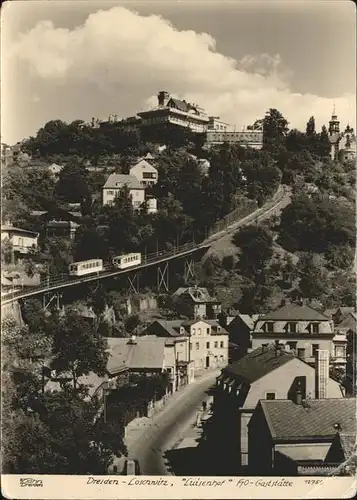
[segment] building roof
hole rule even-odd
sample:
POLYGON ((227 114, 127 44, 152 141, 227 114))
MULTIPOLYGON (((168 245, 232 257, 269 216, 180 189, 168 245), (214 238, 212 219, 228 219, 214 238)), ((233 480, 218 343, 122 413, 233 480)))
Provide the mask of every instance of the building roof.
POLYGON ((133 369, 162 369, 164 362, 165 347, 167 339, 153 336, 138 337, 134 340, 127 338, 107 338, 109 350, 109 357, 107 365, 107 371, 112 374, 124 368, 133 369))
POLYGON ((1 228, 1 233, 9 232, 13 232, 26 233, 30 238, 31 236, 35 238, 39 236, 39 233, 15 227, 8 225, 2 225, 1 228))
POLYGON ((184 327, 189 327, 199 322, 203 322, 210 325, 214 331, 215 329, 216 333, 219 327, 220 330, 220 334, 228 335, 228 333, 225 328, 222 327, 217 320, 213 319, 202 319, 196 318, 198 319, 186 320, 180 323, 184 327))
POLYGON ((110 174, 106 182, 103 187, 103 189, 120 188, 126 185, 131 189, 144 189, 136 177, 131 175, 119 174, 110 174))
POLYGON ((283 306, 276 310, 267 313, 267 314, 260 316, 260 320, 264 320, 301 321, 326 321, 330 319, 323 314, 317 311, 306 305, 288 304, 288 305, 283 306))
POLYGON ((269 373, 285 364, 295 358, 293 354, 281 351, 278 355, 276 355, 274 343, 263 349, 260 347, 246 354, 245 356, 222 370, 224 374, 238 378, 245 382, 252 383, 260 379, 269 373))
POLYGON ((169 106, 171 102, 172 103, 180 110, 184 112, 186 112, 191 111, 189 110, 193 108, 193 106, 192 106, 184 100, 180 100, 176 98, 173 98, 171 97, 168 102, 168 104, 169 106))
POLYGON ((172 320, 158 319, 153 323, 151 324, 158 323, 168 334, 168 336, 172 336, 175 337, 181 335, 188 335, 189 332, 185 329, 183 323, 185 322, 182 320, 172 320), (180 333, 180 328, 183 327, 184 329, 184 334, 180 333))
POLYGON ((157 172, 157 170, 154 166, 144 159, 142 159, 130 167, 130 172, 135 168, 137 167, 141 167, 149 171, 153 172, 157 172))
POLYGON ((203 287, 181 287, 174 292, 174 296, 181 296, 185 294, 189 295, 192 300, 196 303, 218 302, 218 300, 210 296, 209 292, 208 292, 207 288, 203 287))
POLYGON ((341 432, 340 434, 339 432, 339 438, 342 450, 343 450, 345 458, 345 460, 347 460, 356 454, 356 434, 354 433, 345 433, 341 432))
POLYGON ((308 400, 305 405, 297 404, 290 400, 261 400, 260 404, 262 408, 272 436, 275 439, 284 439, 325 438, 333 437, 338 432, 337 424, 339 424, 341 431, 350 434, 356 435, 356 398, 341 398, 339 399, 316 399, 308 400))

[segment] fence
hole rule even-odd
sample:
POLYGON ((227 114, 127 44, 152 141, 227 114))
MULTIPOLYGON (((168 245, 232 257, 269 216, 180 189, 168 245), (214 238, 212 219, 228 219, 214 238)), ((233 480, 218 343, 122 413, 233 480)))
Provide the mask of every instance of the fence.
MULTIPOLYGON (((222 219, 216 222, 208 232, 208 236, 211 236, 215 234, 225 230, 234 223, 239 221, 248 216, 257 210, 257 201, 248 200, 245 204, 237 208, 233 211, 228 214, 222 219)), ((280 185, 278 189, 274 194, 268 201, 266 201, 261 209, 258 210, 259 214, 255 214, 258 216, 260 213, 260 211, 265 211, 274 205, 278 200, 280 198, 284 196, 285 192, 284 188, 280 185)))

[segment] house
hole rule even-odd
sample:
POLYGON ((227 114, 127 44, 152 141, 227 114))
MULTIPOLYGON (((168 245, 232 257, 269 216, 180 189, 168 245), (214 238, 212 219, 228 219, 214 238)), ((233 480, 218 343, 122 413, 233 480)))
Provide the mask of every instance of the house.
POLYGON ((338 383, 329 377, 328 373, 329 365, 327 351, 317 351, 318 362, 314 368, 307 363, 290 352, 286 352, 281 345, 271 344, 256 349, 247 354, 242 358, 223 369, 216 383, 214 416, 217 423, 217 439, 222 447, 226 447, 233 461, 240 467, 248 466, 248 424, 259 400, 279 400, 293 397, 299 385, 304 397, 311 399, 323 397, 336 398, 342 398, 344 394, 342 389, 338 383))
POLYGON ((60 173, 63 168, 63 165, 59 165, 55 163, 52 163, 48 168, 48 169, 51 173, 54 176, 52 177, 58 178, 58 177, 60 173))
POLYGON ((2 245, 9 243, 11 247, 12 260, 17 260, 27 254, 33 249, 37 248, 38 242, 39 233, 19 228, 9 225, 2 225, 1 230, 1 241, 2 245))
POLYGON ((133 336, 132 338, 107 338, 109 350, 109 357, 107 365, 107 370, 110 375, 114 376, 125 368, 132 373, 157 373, 168 372, 170 375, 170 392, 175 392, 177 387, 176 356, 175 341, 167 338, 160 338, 153 336, 147 336, 137 337, 133 336))
POLYGON ((112 173, 108 178, 102 189, 102 197, 103 205, 113 205, 115 197, 119 194, 120 190, 122 190, 124 186, 128 187, 132 202, 134 208, 139 208, 145 201, 145 188, 141 185, 139 181, 135 176, 131 175, 118 174, 112 173))
POLYGON ((141 159, 140 161, 131 167, 129 172, 131 176, 135 176, 143 187, 147 187, 156 184, 158 180, 158 170, 152 165, 147 161, 145 159, 141 159))
POLYGON ((291 476, 304 475, 331 475, 336 469, 351 452, 356 442, 356 398, 319 399, 304 401, 298 393, 296 399, 268 400, 261 400, 258 404, 249 423, 249 469, 253 471, 255 475, 287 475, 291 476))
POLYGON ((228 361, 228 332, 219 325, 218 321, 214 320, 188 320, 156 320, 147 327, 145 334, 154 335, 158 337, 171 337, 183 340, 178 347, 178 359, 187 362, 193 362, 195 371, 226 365, 228 361))
POLYGON ((260 316, 255 314, 251 316, 250 315, 237 313, 234 317, 228 316, 227 318, 229 321, 227 328, 229 336, 231 342, 238 346, 238 351, 237 353, 239 357, 244 356, 252 346, 251 336, 254 329, 255 323, 260 316))
POLYGON ((32 211, 31 215, 36 222, 41 226, 46 237, 60 237, 74 239, 77 231, 81 224, 82 218, 81 212, 73 210, 69 211, 61 208, 57 208, 47 211, 32 211))
POLYGON ((332 314, 332 318, 333 320, 335 325, 337 325, 341 326, 341 324, 348 316, 349 318, 348 322, 349 321, 354 321, 353 318, 353 314, 355 313, 356 309, 355 307, 340 307, 332 314))
POLYGON ((215 319, 221 312, 221 302, 209 294, 207 288, 195 286, 193 287, 180 287, 173 295, 173 299, 176 303, 179 310, 180 310, 181 314, 189 318, 215 319))
POLYGON ((153 214, 157 212, 157 199, 151 196, 147 196, 145 201, 144 204, 146 207, 148 215, 149 214, 153 214))
POLYGON ((305 305, 292 304, 288 304, 281 307, 276 310, 260 316, 256 322, 252 334, 252 350, 275 341, 285 344, 285 347, 295 352, 300 357, 310 363, 314 363, 315 357, 315 352, 319 349, 328 350, 331 358, 338 358, 337 364, 341 366, 346 363, 346 349, 347 341, 338 336, 335 340, 334 326, 332 321, 325 315, 305 305))

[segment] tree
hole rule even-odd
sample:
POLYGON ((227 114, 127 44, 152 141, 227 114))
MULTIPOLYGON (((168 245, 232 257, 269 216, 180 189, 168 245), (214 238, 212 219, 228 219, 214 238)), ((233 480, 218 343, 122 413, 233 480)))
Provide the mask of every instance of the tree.
POLYGON ((315 128, 315 120, 313 116, 312 116, 307 123, 306 128, 306 135, 308 138, 312 138, 314 137, 316 133, 315 128))
POLYGON ((316 153, 320 158, 328 158, 330 155, 331 149, 331 145, 327 129, 325 125, 323 125, 321 132, 318 137, 318 142, 317 146, 316 153))
POLYGON ((274 156, 278 155, 281 151, 285 149, 286 145, 286 138, 288 131, 288 122, 280 112, 276 109, 270 109, 266 114, 264 119, 263 126, 263 149, 267 151, 274 156))
POLYGON ((258 226, 248 226, 235 233, 233 237, 233 243, 240 248, 239 263, 240 272, 244 275, 250 277, 256 277, 266 266, 273 254, 272 246, 273 242, 272 235, 265 228, 258 226))
POLYGON ((101 375, 105 374, 108 355, 105 341, 87 320, 79 316, 74 310, 68 309, 65 316, 59 322, 53 333, 53 350, 54 358, 52 362, 52 367, 59 372, 70 372, 72 377, 73 387, 76 388, 78 383, 78 378, 91 372, 101 375))
POLYGON ((91 194, 87 178, 87 172, 84 166, 73 162, 71 162, 62 169, 59 175, 59 179, 56 185, 55 192, 58 197, 62 202, 77 203, 85 202, 89 199, 91 194))
POLYGON ((292 203, 283 210, 281 216, 279 242, 287 249, 291 251, 301 250, 302 251, 311 251, 321 253, 326 251, 329 245, 353 245, 355 240, 355 229, 354 218, 349 208, 337 202, 324 198, 318 198, 312 199, 304 194, 293 197, 292 203))
POLYGON ((325 292, 326 292, 328 276, 326 271, 318 257, 312 254, 308 254, 300 259, 300 277, 299 288, 303 296, 310 299, 319 298, 325 292))

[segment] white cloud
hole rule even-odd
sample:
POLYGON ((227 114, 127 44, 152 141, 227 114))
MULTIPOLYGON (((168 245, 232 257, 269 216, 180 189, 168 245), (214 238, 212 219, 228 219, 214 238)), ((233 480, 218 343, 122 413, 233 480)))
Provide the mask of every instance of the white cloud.
MULTIPOLYGON (((113 108, 113 103, 133 114, 147 103, 154 103, 153 97, 158 90, 166 90, 189 101, 193 101, 205 107, 208 113, 216 115, 240 127, 262 117, 268 108, 276 107, 287 117, 293 127, 304 128, 309 116, 314 115, 318 127, 327 122, 332 110, 333 100, 313 95, 303 95, 292 92, 289 87, 293 77, 292 71, 285 67, 279 54, 247 55, 238 62, 217 52, 215 40, 208 34, 191 31, 179 31, 166 20, 158 16, 142 16, 122 7, 115 7, 106 11, 99 11, 89 16, 84 25, 72 30, 56 28, 51 21, 43 21, 27 32, 22 34, 5 53, 9 63, 20 68, 21 74, 29 78, 42 89, 51 88, 56 90, 57 101, 47 108, 64 119, 88 118, 96 112, 100 109, 104 113, 98 118, 105 118, 108 112, 117 112, 118 108, 113 108), (67 109, 66 116, 61 115, 66 100, 72 100, 67 109), (87 96, 87 100, 75 98, 79 95, 87 96), (90 92, 97 92, 95 98, 90 92)), ((351 95, 338 96, 334 99, 339 116, 343 123, 353 120, 355 115, 355 97, 351 95)), ((46 109, 45 91, 40 99, 46 109)), ((37 129, 43 123, 35 123, 37 129)))

